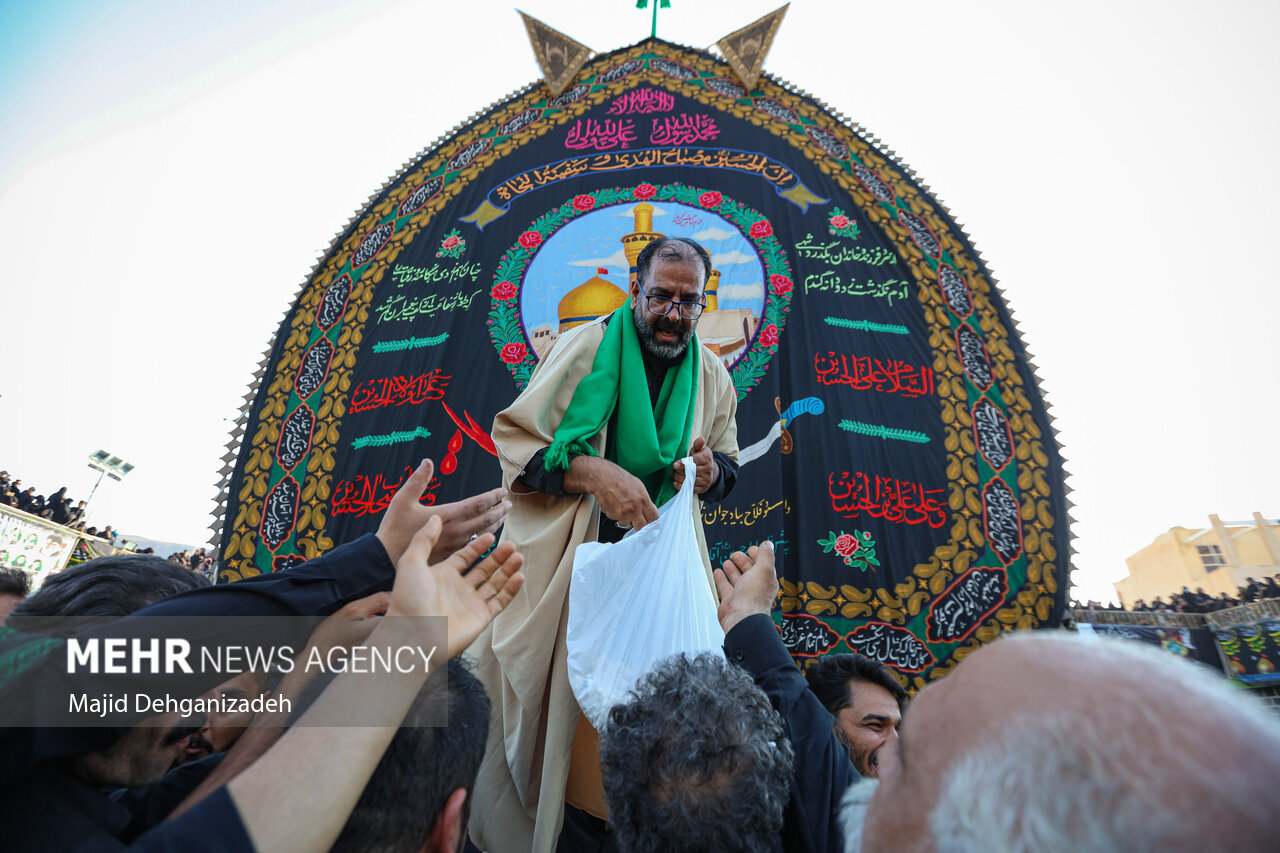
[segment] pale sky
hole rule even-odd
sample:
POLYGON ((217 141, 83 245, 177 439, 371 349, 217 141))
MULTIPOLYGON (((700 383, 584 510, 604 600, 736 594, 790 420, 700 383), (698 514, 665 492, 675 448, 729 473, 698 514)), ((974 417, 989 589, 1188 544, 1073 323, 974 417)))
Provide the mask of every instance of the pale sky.
MULTIPOLYGON (((204 544, 227 432, 256 365, 317 256, 371 194, 406 161, 469 116, 540 76, 518 16, 508 2, 404 0, 8 1, 0 5, 0 237, 4 261, 0 402, 0 465, 47 494, 66 484, 74 497, 86 497, 95 477, 84 457, 101 446, 138 465, 123 483, 105 482, 91 506, 91 523, 164 540, 204 544)), ((1071 474, 1078 594, 1110 599, 1127 557, 1169 527, 1280 514, 1276 327, 1280 314, 1280 276, 1266 251, 1280 235, 1280 63, 1280 2, 1082 1, 1053 8, 1020 0, 862 4, 794 0, 765 66, 882 139, 953 212, 998 278, 1039 370, 1071 474)), ((649 16, 629 0, 528 0, 522 9, 603 53, 649 34, 649 16)), ((661 38, 702 48, 776 7, 778 0, 675 0, 658 21, 661 38)))

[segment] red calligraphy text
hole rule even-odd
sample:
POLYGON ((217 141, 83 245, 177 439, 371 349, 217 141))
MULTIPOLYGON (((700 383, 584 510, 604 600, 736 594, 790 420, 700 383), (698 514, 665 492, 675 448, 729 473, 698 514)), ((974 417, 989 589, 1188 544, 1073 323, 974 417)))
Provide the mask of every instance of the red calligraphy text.
POLYGON ((850 354, 828 353, 815 353, 814 366, 817 381, 824 385, 845 384, 859 390, 876 390, 884 393, 899 394, 906 397, 915 397, 934 393, 934 374, 931 366, 917 366, 895 359, 885 359, 850 354))
POLYGON ((353 392, 349 412, 358 413, 388 406, 417 405, 429 400, 442 400, 451 376, 444 375, 437 369, 431 372, 414 376, 397 376, 368 380, 359 384, 353 392))
POLYGON ((943 489, 927 489, 921 484, 889 477, 869 475, 861 472, 830 472, 829 477, 829 492, 833 510, 848 518, 857 518, 861 513, 890 522, 914 525, 925 524, 932 528, 942 527, 946 522, 946 510, 943 489))
MULTIPOLYGON (((412 468, 406 467, 395 482, 380 473, 370 476, 357 473, 351 481, 340 480, 334 490, 332 505, 332 514, 373 515, 380 513, 389 505, 395 494, 413 472, 412 468)), ((440 484, 439 478, 433 478, 427 488, 427 492, 420 500, 420 504, 431 505, 435 503, 436 497, 433 492, 440 484)))

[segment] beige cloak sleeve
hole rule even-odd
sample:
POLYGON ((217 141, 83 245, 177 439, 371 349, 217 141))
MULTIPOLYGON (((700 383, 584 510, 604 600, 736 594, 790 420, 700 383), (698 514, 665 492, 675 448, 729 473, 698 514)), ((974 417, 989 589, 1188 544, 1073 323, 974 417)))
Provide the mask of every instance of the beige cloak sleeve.
MULTIPOLYGON (((564 333, 535 370, 529 384, 511 406, 495 417, 493 437, 513 504, 501 538, 514 542, 525 557, 525 583, 518 595, 468 650, 493 705, 489 740, 474 794, 469 828, 473 842, 490 853, 549 853, 554 850, 562 823, 565 786, 574 734, 580 712, 568 681, 565 638, 572 562, 577 545, 596 538, 599 512, 591 495, 556 497, 528 490, 516 482, 528 460, 541 448, 548 446, 580 380, 590 372, 607 317, 564 333)), ((728 373, 718 359, 703 350, 692 436, 704 436, 713 448, 736 458, 736 395, 728 373)), ((696 525, 709 584, 711 571, 700 524, 696 525)), ((590 442, 603 455, 607 436, 604 430, 590 442)))

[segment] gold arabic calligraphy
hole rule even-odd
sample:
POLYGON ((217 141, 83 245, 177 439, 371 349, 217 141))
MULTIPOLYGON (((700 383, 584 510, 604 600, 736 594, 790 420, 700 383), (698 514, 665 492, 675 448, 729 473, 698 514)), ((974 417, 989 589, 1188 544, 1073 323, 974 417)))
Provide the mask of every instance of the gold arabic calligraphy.
POLYGON ((773 185, 779 187, 787 186, 796 180, 795 174, 785 166, 762 154, 721 149, 689 148, 672 148, 614 152, 571 158, 522 173, 500 184, 494 192, 500 199, 507 200, 548 185, 589 173, 623 171, 649 167, 672 166, 688 166, 727 169, 757 174, 773 185))
POLYGON ((783 515, 790 514, 791 510, 788 501, 784 499, 772 503, 767 499, 762 499, 743 509, 729 509, 719 506, 703 507, 702 516, 704 524, 751 525, 764 518, 781 507, 783 515))

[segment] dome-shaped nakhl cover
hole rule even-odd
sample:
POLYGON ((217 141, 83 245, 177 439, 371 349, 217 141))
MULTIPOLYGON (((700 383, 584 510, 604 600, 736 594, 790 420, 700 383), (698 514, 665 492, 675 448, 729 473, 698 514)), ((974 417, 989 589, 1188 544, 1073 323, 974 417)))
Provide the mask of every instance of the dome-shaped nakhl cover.
POLYGON ((1044 404, 1009 313, 972 245, 946 212, 891 154, 813 99, 765 76, 749 93, 713 55, 653 39, 593 60, 558 98, 538 82, 497 105, 406 166, 358 215, 315 269, 279 330, 242 426, 244 438, 226 492, 222 549, 226 580, 280 570, 374 529, 392 494, 423 456, 438 464, 427 501, 449 502, 499 484, 500 472, 489 430, 560 333, 620 303, 639 249, 656 235, 691 236, 707 247, 714 263, 698 337, 728 367, 739 396, 740 479, 729 499, 702 509, 712 562, 768 537, 777 544, 783 586, 774 619, 797 658, 852 650, 885 662, 916 688, 1004 630, 1057 625, 1066 594, 1068 535, 1063 469, 1044 404))

